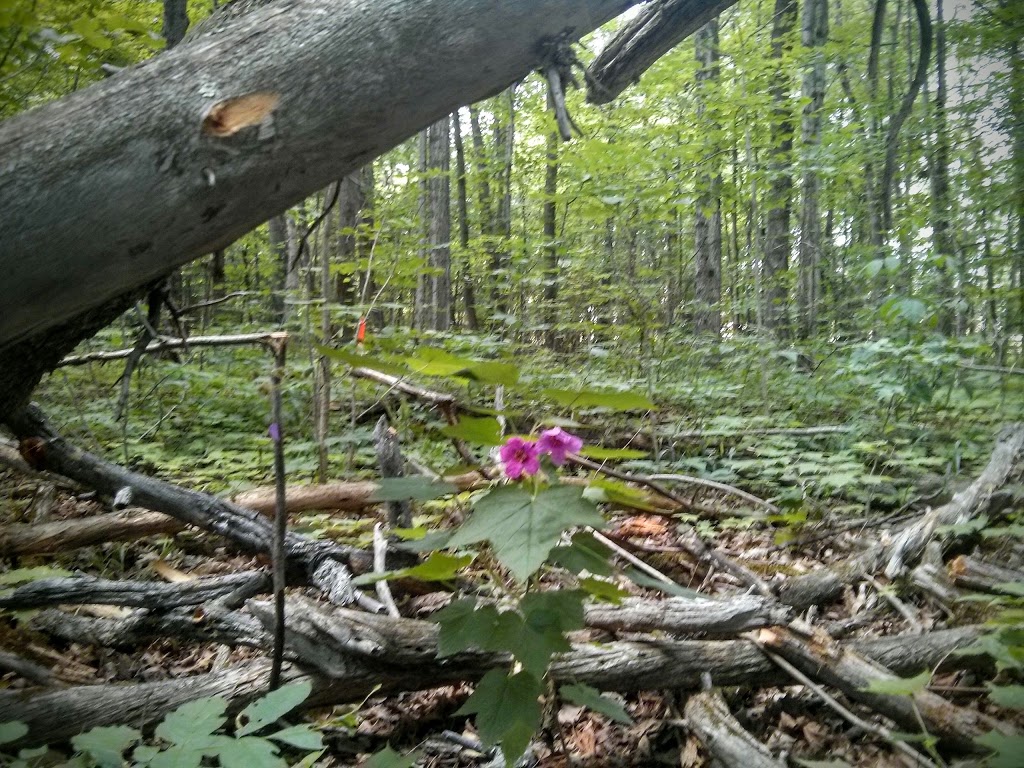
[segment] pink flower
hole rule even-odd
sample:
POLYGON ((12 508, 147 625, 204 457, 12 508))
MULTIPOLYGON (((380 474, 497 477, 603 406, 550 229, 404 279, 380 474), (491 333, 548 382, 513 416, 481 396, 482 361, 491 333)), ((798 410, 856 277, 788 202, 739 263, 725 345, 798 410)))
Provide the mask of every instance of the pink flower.
POLYGON ((537 444, 532 441, 528 441, 518 437, 510 437, 500 450, 500 457, 505 466, 505 475, 511 479, 518 479, 522 474, 533 475, 539 471, 539 453, 537 444))
POLYGON ((542 432, 537 444, 538 451, 549 454, 553 463, 559 467, 565 462, 567 453, 577 453, 584 442, 578 437, 563 431, 559 426, 542 432))

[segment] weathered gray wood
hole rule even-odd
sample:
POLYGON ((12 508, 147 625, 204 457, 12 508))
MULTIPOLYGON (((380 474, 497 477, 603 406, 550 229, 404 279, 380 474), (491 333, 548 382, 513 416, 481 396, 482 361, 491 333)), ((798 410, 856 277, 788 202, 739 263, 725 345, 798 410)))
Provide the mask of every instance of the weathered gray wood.
POLYGON ((689 697, 684 709, 688 727, 698 738, 712 756, 726 766, 743 766, 747 768, 785 768, 787 761, 775 759, 766 747, 751 736, 731 713, 725 700, 719 690, 699 692, 689 697))
POLYGON ((243 599, 270 590, 269 575, 261 571, 200 578, 178 583, 169 583, 153 581, 119 581, 85 576, 74 578, 47 578, 28 583, 0 596, 0 610, 20 610, 58 604, 101 604, 145 608, 155 607, 164 610, 198 604, 230 595, 244 595, 243 599))
POLYGON ((727 0, 706 3, 702 0, 657 0, 646 5, 595 58, 589 68, 587 101, 598 104, 610 102, 633 83, 660 58, 684 39, 734 3, 727 0))
POLYGON ((667 598, 654 601, 637 598, 627 598, 618 605, 597 604, 586 606, 585 619, 587 625, 611 630, 638 631, 663 631, 681 634, 700 633, 715 635, 733 634, 775 624, 785 624, 792 618, 788 607, 760 596, 748 595, 722 599, 698 600, 683 598, 667 598))
MULTIPOLYGON (((284 680, 309 679, 314 689, 306 707, 357 701, 380 685, 382 693, 420 689, 479 678, 488 669, 510 662, 504 654, 468 652, 437 660, 437 626, 429 622, 372 615, 349 610, 308 604, 287 614, 293 626, 286 657, 301 661, 306 673, 295 666, 285 666, 284 680)), ((238 706, 264 692, 270 663, 262 660, 225 671, 178 680, 130 685, 118 684, 82 686, 51 692, 0 692, 0 722, 17 719, 29 725, 30 733, 19 745, 62 740, 97 725, 126 724, 138 727, 159 721, 168 711, 188 701, 213 694, 235 699, 238 706)), ((616 641, 602 645, 574 644, 572 651, 555 658, 549 671, 554 681, 581 682, 604 690, 631 691, 666 688, 698 689, 707 673, 718 686, 780 685, 790 680, 749 641, 616 641)), ((267 648, 270 636, 256 621, 238 611, 195 616, 180 608, 161 617, 136 616, 133 622, 78 618, 70 624, 56 611, 45 611, 34 619, 33 626, 80 639, 83 632, 104 635, 96 628, 119 624, 128 636, 149 622, 151 630, 165 634, 177 629, 188 636, 216 642, 218 637, 267 648)), ((848 645, 897 673, 913 674, 923 667, 933 667, 980 635, 978 626, 921 635, 855 642, 848 645)), ((256 607, 270 617, 269 602, 256 607)))
POLYGON ((897 673, 851 648, 845 648, 824 635, 817 635, 810 639, 801 638, 791 630, 775 627, 759 630, 758 639, 764 646, 777 653, 806 675, 841 690, 850 698, 866 705, 889 718, 908 731, 916 731, 924 723, 928 730, 948 746, 964 751, 978 751, 982 748, 974 741, 988 731, 995 730, 1007 734, 1015 733, 1014 727, 976 710, 957 706, 925 689, 908 696, 875 693, 868 690, 872 683, 893 683, 898 681, 897 673))

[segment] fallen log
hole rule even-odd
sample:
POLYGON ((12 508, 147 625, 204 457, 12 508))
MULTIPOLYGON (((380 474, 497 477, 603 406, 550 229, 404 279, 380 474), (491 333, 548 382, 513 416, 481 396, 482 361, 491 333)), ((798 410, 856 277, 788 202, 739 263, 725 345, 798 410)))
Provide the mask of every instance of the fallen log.
MULTIPOLYGON (((149 510, 165 513, 180 521, 220 535, 247 552, 270 553, 273 540, 272 522, 259 513, 203 493, 186 489, 130 471, 71 445, 53 430, 36 406, 29 406, 7 421, 23 444, 30 443, 34 459, 39 466, 70 478, 111 497, 127 489, 133 503, 149 510)), ((289 567, 305 568, 310 583, 322 589, 336 602, 368 601, 351 584, 350 571, 363 572, 372 569, 372 554, 324 540, 313 540, 290 531, 286 537, 285 546, 289 567)))
POLYGON ((0 557, 7 557, 65 552, 73 549, 111 541, 134 540, 150 535, 173 534, 186 528, 185 524, 160 512, 153 512, 139 508, 127 508, 114 512, 101 514, 90 517, 37 524, 17 523, 0 526, 0 557))
MULTIPOLYGON (((314 656, 302 659, 302 668, 291 662, 285 666, 283 681, 309 680, 314 691, 303 706, 312 707, 356 701, 377 690, 385 694, 479 679, 487 669, 509 663, 507 655, 491 653, 464 653, 437 660, 436 625, 409 619, 393 619, 344 609, 321 607, 343 640, 321 633, 308 644, 314 656), (379 647, 374 641, 362 645, 354 640, 364 624, 347 622, 347 618, 381 618, 381 626, 404 624, 399 633, 411 644, 403 650, 404 664, 394 664, 373 650, 379 647)), ((60 741, 93 727, 118 723, 139 727, 158 722, 171 710, 189 701, 216 694, 233 700, 237 708, 265 692, 270 663, 262 659, 225 670, 176 680, 149 683, 78 686, 58 691, 0 691, 0 722, 18 720, 30 726, 29 734, 11 747, 60 741)), ((769 686, 786 684, 790 678, 769 661, 754 644, 744 640, 716 641, 618 641, 600 645, 574 644, 571 652, 555 657, 549 672, 556 682, 581 682, 604 690, 628 692, 666 687, 700 690, 708 673, 718 686, 769 686)), ((917 636, 858 641, 847 645, 900 674, 939 665, 953 651, 971 643, 983 632, 980 627, 968 627, 917 636)), ((175 611, 181 627, 207 623, 206 616, 192 617, 182 609, 175 611)), ((269 644, 270 636, 251 616, 246 622, 261 644, 269 644)), ((241 623, 235 634, 242 635, 241 623)))
POLYGON ((1024 572, 1019 570, 987 562, 977 558, 965 555, 961 555, 950 561, 947 567, 948 573, 955 586, 962 588, 997 594, 1019 594, 1019 585, 1024 583, 1024 572))
MULTIPOLYGON (((214 347, 233 346, 266 343, 274 336, 274 332, 261 332, 257 333, 214 336, 201 336, 186 338, 163 337, 151 341, 141 350, 141 354, 154 354, 162 351, 197 347, 214 347)), ((57 367, 80 366, 95 362, 100 363, 131 357, 135 349, 130 347, 118 350, 100 351, 63 357, 57 367)))
POLYGON ((837 595, 844 584, 849 584, 861 578, 863 573, 875 573, 884 566, 887 577, 894 578, 913 565, 938 527, 964 522, 980 511, 996 489, 1004 483, 1012 471, 1024 446, 1024 424, 1017 423, 1004 429, 998 438, 987 466, 970 486, 956 494, 950 502, 930 511, 903 526, 889 541, 870 546, 864 553, 826 571, 818 571, 788 580, 777 587, 776 592, 783 601, 798 607, 805 601, 817 602, 822 595, 837 595))
POLYGON ((270 586, 269 574, 260 571, 219 576, 198 578, 178 583, 127 581, 118 581, 84 576, 72 578, 49 578, 30 582, 0 596, 0 610, 23 610, 58 604, 110 604, 126 607, 147 608, 158 606, 161 611, 184 606, 198 605, 217 599, 232 596, 242 602, 249 597, 268 590, 270 586))
POLYGON ((907 696, 871 692, 869 688, 874 683, 895 683, 899 678, 893 671, 850 648, 845 648, 822 633, 805 640, 789 629, 773 627, 760 630, 757 639, 760 644, 782 657, 808 676, 840 690, 849 698, 862 703, 895 722, 908 732, 917 732, 924 726, 928 732, 936 735, 949 746, 960 751, 976 752, 983 748, 975 741, 990 730, 1013 735, 1013 727, 977 711, 955 706, 937 694, 923 689, 907 696))
POLYGON ((786 762, 773 757, 767 748, 748 733, 730 711, 726 702, 719 690, 696 693, 688 698, 684 711, 687 727, 704 746, 712 758, 727 766, 743 766, 747 768, 785 768, 786 762))

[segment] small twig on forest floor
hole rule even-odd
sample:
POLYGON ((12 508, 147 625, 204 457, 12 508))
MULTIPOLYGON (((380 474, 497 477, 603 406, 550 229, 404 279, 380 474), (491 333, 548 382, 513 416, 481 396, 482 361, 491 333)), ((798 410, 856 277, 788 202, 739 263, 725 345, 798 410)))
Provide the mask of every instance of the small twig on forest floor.
MULTIPOLYGON (((373 539, 374 549, 374 574, 384 574, 386 570, 387 538, 384 534, 383 523, 377 522, 374 527, 373 539)), ((389 615, 397 618, 401 615, 395 603, 386 579, 380 579, 375 585, 377 595, 380 601, 385 607, 389 615)))
POLYGON ((682 474, 655 474, 647 477, 653 481, 678 482, 710 488, 739 497, 750 502, 764 507, 773 514, 779 514, 781 510, 774 504, 758 497, 734 486, 719 482, 682 474))
POLYGON ((638 569, 655 579, 672 586, 680 586, 672 579, 629 552, 606 536, 592 528, 586 528, 596 540, 608 548, 638 569))
POLYGON ((896 749, 908 757, 917 765, 933 768, 938 768, 936 764, 896 737, 889 728, 864 720, 842 705, 821 687, 786 660, 769 650, 756 638, 750 637, 751 641, 764 653, 766 657, 819 697, 825 704, 850 723, 888 742, 896 749))
POLYGON ((887 587, 879 582, 874 576, 866 572, 861 575, 908 623, 910 630, 915 634, 923 634, 925 629, 918 618, 910 608, 893 593, 891 587, 887 587))
POLYGON ((273 691, 280 686, 285 640, 285 588, 286 582, 285 541, 287 530, 286 484, 283 441, 281 384, 286 362, 287 333, 277 333, 272 336, 268 344, 274 356, 271 378, 271 402, 272 412, 270 434, 272 441, 276 496, 274 534, 272 546, 272 566, 275 613, 274 639, 269 687, 273 691))

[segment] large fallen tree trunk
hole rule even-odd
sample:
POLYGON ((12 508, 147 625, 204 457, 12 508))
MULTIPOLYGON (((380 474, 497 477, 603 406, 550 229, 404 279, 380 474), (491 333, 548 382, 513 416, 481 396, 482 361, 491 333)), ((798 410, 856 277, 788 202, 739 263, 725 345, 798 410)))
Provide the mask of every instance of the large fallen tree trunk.
MULTIPOLYGON (((350 172, 464 104, 489 96, 555 57, 558 47, 581 37, 634 4, 635 0, 537 0, 527 3, 495 3, 490 0, 293 0, 266 4, 137 67, 0 124, 6 162, 0 165, 0 220, 2 228, 4 277, 0 294, 0 420, 21 406, 42 373, 53 368, 77 341, 95 332, 131 304, 134 292, 167 274, 171 269, 224 246, 297 201, 350 172)), ((694 15, 729 4, 718 0, 693 0, 694 15)))
MULTIPOLYGON (((289 631, 287 656, 303 665, 286 665, 284 680, 309 679, 314 689, 306 707, 356 701, 376 690, 386 693, 428 688, 460 681, 474 681, 495 666, 509 664, 505 654, 467 652, 437 660, 437 626, 429 622, 391 618, 353 611, 310 606, 312 611, 290 613, 300 619, 289 631)), ((262 660, 220 672, 155 683, 79 686, 41 694, 33 691, 0 692, 0 721, 19 720, 31 727, 22 744, 60 741, 95 726, 124 723, 140 726, 157 722, 172 709, 199 697, 219 695, 235 699, 238 706, 265 692, 270 663, 262 660)), ((628 692, 661 688, 699 689, 709 673, 716 686, 779 685, 791 680, 753 644, 745 640, 709 641, 636 640, 574 645, 572 651, 555 658, 549 671, 553 680, 585 683, 601 689, 628 692)), ((941 664, 952 652, 976 640, 980 628, 970 627, 916 636, 852 642, 850 647, 897 673, 905 674, 941 664)), ((250 617, 234 611, 224 616, 209 616, 209 625, 220 624, 236 643, 249 635, 259 644, 269 643, 269 633, 250 617)), ((202 628, 208 621, 183 609, 166 614, 160 632, 178 631, 212 639, 202 628)), ((270 604, 249 602, 264 621, 271 621, 270 604)), ((49 628, 79 633, 77 625, 67 626, 58 616, 49 628)))

